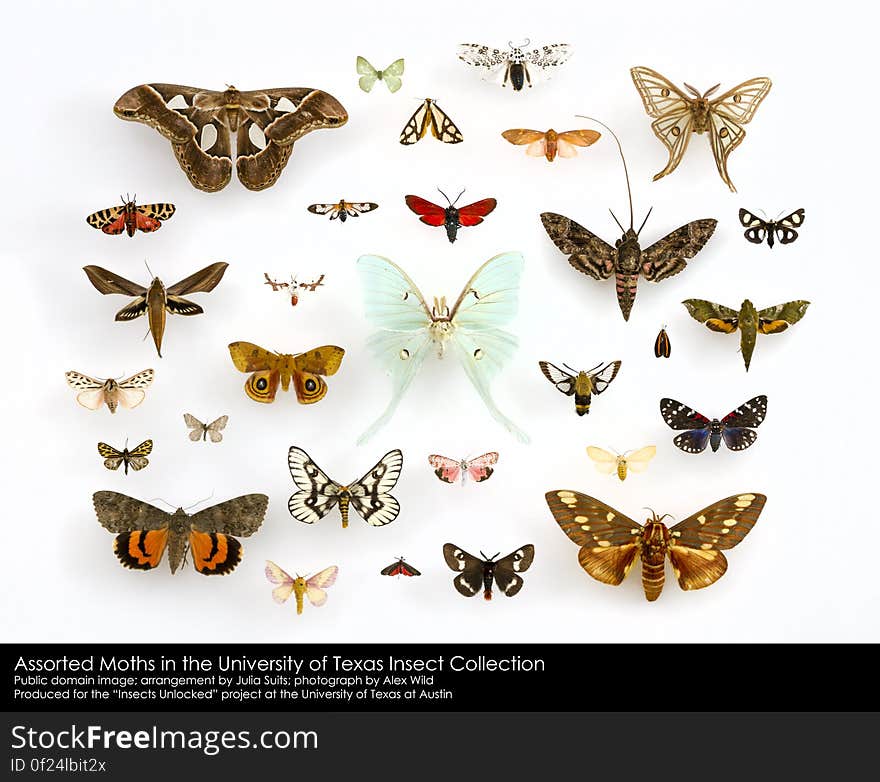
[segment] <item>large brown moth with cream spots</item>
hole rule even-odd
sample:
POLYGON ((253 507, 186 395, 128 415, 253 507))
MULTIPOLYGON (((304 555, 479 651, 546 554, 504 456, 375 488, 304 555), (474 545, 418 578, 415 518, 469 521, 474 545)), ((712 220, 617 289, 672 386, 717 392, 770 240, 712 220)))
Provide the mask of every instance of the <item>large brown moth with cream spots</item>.
POLYGON ((623 318, 628 321, 635 298, 640 275, 650 282, 660 282, 684 270, 688 260, 694 257, 705 245, 713 234, 717 224, 716 219, 701 219, 685 224, 642 250, 640 245, 639 236, 650 215, 650 209, 638 231, 634 230, 632 196, 626 163, 619 140, 612 130, 600 122, 614 136, 623 164, 629 198, 630 226, 625 230, 612 211, 612 216, 622 232, 621 238, 612 246, 570 218, 551 212, 545 212, 540 215, 545 231, 559 250, 568 257, 569 264, 578 271, 597 280, 606 280, 614 275, 618 302, 623 318))
POLYGON ((665 583, 665 561, 668 555, 680 587, 684 590, 703 589, 718 580, 727 571, 727 559, 721 551, 735 547, 754 526, 766 502, 766 496, 754 493, 738 494, 719 501, 669 528, 654 512, 643 526, 595 498, 570 490, 554 490, 546 493, 545 498, 552 514, 564 533, 580 547, 578 558, 581 567, 596 580, 613 585, 621 584, 638 557, 642 562, 642 582, 646 600, 653 601, 659 597, 665 583))
POLYGON ((262 190, 274 184, 290 158, 294 142, 313 130, 340 127, 346 123, 348 115, 341 103, 328 93, 313 88, 278 88, 243 92, 230 85, 224 92, 171 84, 154 83, 140 85, 129 90, 117 100, 113 110, 120 119, 141 122, 154 128, 169 140, 179 164, 196 188, 210 192, 218 191, 227 185, 231 178, 234 140, 236 169, 240 182, 249 190, 262 190))
POLYGON ((653 119, 652 130, 670 151, 667 166, 652 177, 655 181, 674 171, 682 159, 692 134, 708 133, 711 147, 719 175, 732 192, 737 192, 727 172, 727 160, 731 152, 744 140, 746 133, 742 126, 750 122, 760 104, 769 92, 772 85, 771 80, 765 77, 754 78, 740 84, 716 98, 709 99, 721 84, 715 85, 703 93, 688 84, 683 85, 692 95, 687 94, 657 72, 645 67, 635 67, 630 70, 633 81, 642 99, 646 111, 653 119))

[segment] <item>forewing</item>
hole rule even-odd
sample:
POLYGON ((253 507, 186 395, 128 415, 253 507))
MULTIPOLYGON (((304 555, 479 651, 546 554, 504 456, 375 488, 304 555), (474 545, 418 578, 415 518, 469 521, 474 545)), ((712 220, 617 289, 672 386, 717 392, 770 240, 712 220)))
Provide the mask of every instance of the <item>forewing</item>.
POLYGON ((748 229, 744 232, 744 236, 750 243, 761 244, 766 238, 767 232, 769 227, 767 222, 743 208, 739 209, 739 218, 742 226, 748 229))
POLYGON ((419 215, 422 222, 435 227, 444 225, 445 221, 445 209, 440 206, 420 197, 413 195, 405 195, 405 201, 410 210, 419 215))
POLYGON ((294 580, 289 574, 272 561, 266 560, 265 573, 266 578, 270 583, 278 585, 272 592, 273 600, 278 603, 282 604, 287 601, 293 592, 294 580))
POLYGON ((104 457, 104 466, 110 470, 117 470, 122 463, 125 455, 117 449, 100 441, 97 445, 97 449, 100 456, 104 457))
POLYGON ((714 233, 717 223, 716 219, 700 219, 682 226, 661 239, 642 252, 641 259, 641 271, 646 280, 658 282, 682 271, 686 265, 686 261, 694 257, 705 245, 714 233))
POLYGON ((242 372, 264 371, 277 368, 279 361, 279 355, 248 342, 238 341, 228 345, 232 361, 237 369, 242 372))
POLYGON ((492 329, 505 325, 511 321, 517 313, 520 282, 524 266, 524 258, 520 252, 507 252, 495 256, 484 263, 474 274, 462 290, 450 312, 450 319, 456 330, 466 329, 476 331, 492 329))
POLYGON ((768 401, 766 395, 759 395, 747 401, 734 410, 729 413, 722 419, 722 423, 726 426, 735 427, 747 427, 751 428, 759 426, 763 421, 766 415, 768 401))
POLYGON ((186 426, 192 430, 188 434, 189 438, 193 441, 201 440, 206 430, 206 425, 189 413, 184 413, 183 415, 186 426))
POLYGON ((356 62, 356 72, 360 74, 359 85, 362 90, 369 93, 372 89, 379 76, 378 71, 363 57, 357 55, 356 62))
POLYGON ((735 310, 707 300, 693 299, 688 299, 682 302, 693 319, 705 324, 710 330, 726 333, 732 333, 737 330, 739 322, 739 313, 735 310))
POLYGON ((139 297, 145 295, 147 291, 145 287, 120 276, 101 267, 93 265, 82 267, 89 280, 98 291, 103 294, 118 294, 139 297))
POLYGON ((181 296, 192 293, 212 291, 221 280, 228 266, 226 262, 217 262, 198 271, 168 288, 166 293, 170 296, 181 296))
POLYGON ((228 421, 228 415, 224 415, 207 425, 206 430, 212 442, 216 443, 222 441, 223 438, 222 431, 226 426, 228 421))
POLYGON ((237 497, 215 505, 191 515, 190 522, 193 529, 205 533, 213 532, 246 537, 257 531, 263 522, 268 504, 268 496, 254 493, 237 497))
POLYGON ((453 580, 453 585, 458 592, 467 597, 475 596, 483 587, 483 575, 484 561, 468 553, 451 543, 447 543, 443 547, 444 558, 449 568, 459 574, 453 580))
POLYGON ((615 378, 621 366, 622 361, 614 361, 609 363, 594 374, 590 376, 592 387, 592 391, 597 394, 603 393, 615 378))
POLYGON ((151 452, 153 447, 153 441, 148 439, 149 440, 144 441, 130 451, 130 455, 135 458, 148 456, 151 452))
POLYGON ((796 228, 800 227, 803 223, 805 215, 805 210, 801 208, 777 221, 775 228, 775 232, 778 239, 782 244, 787 244, 796 240, 798 235, 796 228))
POLYGON ((340 207, 338 203, 326 204, 328 203, 316 203, 307 207, 307 210, 313 214, 324 215, 331 212, 335 213, 331 216, 331 220, 335 218, 337 212, 340 211, 340 207))
MULTIPOLYGON (((529 145, 538 142, 543 142, 545 137, 545 132, 529 129, 508 129, 501 134, 509 143, 516 145, 529 145)), ((545 153, 541 151, 542 156, 545 153)))
POLYGON ((417 143, 426 134, 429 118, 429 104, 427 100, 423 102, 409 119, 402 130, 399 139, 399 144, 409 145, 417 143))
POLYGON ((449 484, 453 484, 458 481, 461 474, 461 465, 459 461, 451 458, 436 454, 428 455, 429 464, 434 468, 435 474, 439 480, 449 484))
POLYGON ((582 147, 586 147, 591 145, 597 141, 601 136, 599 132, 588 129, 580 129, 578 130, 571 130, 562 132, 558 134, 558 139, 570 144, 582 147))
POLYGON ((562 253, 569 256, 568 261, 575 269, 598 280, 608 279, 614 272, 617 253, 613 247, 571 219, 555 213, 546 212, 541 214, 541 220, 547 234, 562 253))
POLYGON ((312 576, 306 580, 307 586, 321 589, 328 588, 335 583, 338 573, 338 566, 330 566, 312 576))
POLYGON ((149 504, 123 494, 111 491, 98 491, 93 496, 93 502, 97 517, 101 525, 111 533, 123 533, 138 530, 157 530, 167 526, 172 515, 149 504))
POLYGON ((604 449, 594 446, 587 446, 587 450, 588 456, 593 460, 596 470, 603 474, 611 474, 617 470, 618 457, 604 449))
POLYGON ((482 222, 484 217, 490 213, 496 208, 497 202, 495 198, 487 198, 459 208, 459 220, 462 226, 467 227, 471 227, 477 225, 482 222))
POLYGON ((487 480, 495 472, 493 467, 497 462, 500 455, 496 452, 488 452, 469 461, 466 468, 469 476, 474 482, 481 482, 487 480))
POLYGON ((629 454, 625 457, 628 468, 637 474, 643 472, 648 469, 649 462, 656 456, 656 446, 651 445, 636 450, 629 454))
POLYGON ((432 134, 443 143, 454 144, 460 143, 464 140, 461 132, 444 111, 434 101, 430 116, 431 130, 432 134))
POLYGON ((797 323, 804 315, 811 302, 803 300, 795 300, 763 309, 758 311, 760 333, 769 334, 784 330, 787 326, 797 323))
POLYGON ((557 389, 570 397, 575 391, 575 376, 566 371, 559 368, 547 361, 539 361, 539 366, 542 372, 549 381, 556 386, 557 389))
POLYGON ((519 592, 524 582, 519 574, 528 570, 534 559, 534 545, 528 544, 495 562, 494 577, 495 583, 506 596, 513 596, 519 592))
POLYGON ((398 331, 411 331, 427 328, 431 323, 430 311, 420 290, 401 268, 385 257, 373 255, 364 255, 359 258, 357 264, 362 284, 366 318, 380 328, 398 331))
POLYGON ((710 102, 710 110, 725 115, 739 124, 746 124, 751 121, 759 105, 770 91, 772 84, 771 79, 764 77, 757 77, 738 85, 710 102))
MULTIPOLYGON (((86 218, 87 223, 94 228, 102 230, 123 216, 126 207, 123 205, 114 207, 103 209, 92 214, 86 218)), ((124 228, 124 221, 122 221, 123 226, 124 228)), ((109 230, 104 232, 110 233, 109 230)))
POLYGON ((398 515, 400 508, 398 501, 389 493, 396 484, 402 468, 403 456, 399 448, 386 453, 373 468, 358 481, 350 487, 351 495, 351 505, 367 523, 373 526, 383 526, 393 521, 398 515))

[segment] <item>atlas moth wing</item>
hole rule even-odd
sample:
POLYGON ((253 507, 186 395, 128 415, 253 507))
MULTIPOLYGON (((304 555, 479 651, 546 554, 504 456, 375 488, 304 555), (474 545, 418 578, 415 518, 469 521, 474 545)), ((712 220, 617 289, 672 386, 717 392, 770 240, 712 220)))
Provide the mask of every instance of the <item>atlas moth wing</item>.
POLYGON ((483 576, 485 563, 483 559, 476 557, 451 543, 446 543, 443 547, 444 558, 449 568, 459 574, 453 580, 453 585, 458 592, 467 597, 475 596, 483 587, 483 576))
POLYGON ((650 462, 656 456, 656 446, 650 445, 636 450, 626 456, 625 461, 629 469, 636 473, 641 473, 647 470, 650 462))
POLYGON ((210 292, 219 284, 228 266, 227 262, 216 262, 198 271, 169 287, 167 291, 167 296, 179 296, 199 292, 210 292))
POLYGON ((574 395, 576 377, 567 371, 561 369, 550 362, 546 361, 539 361, 539 367, 546 378, 560 391, 568 396, 574 395))
POLYGON ((300 522, 312 524, 324 517, 339 501, 338 494, 342 487, 325 473, 303 449, 293 446, 288 451, 288 465, 293 480, 298 489, 289 499, 288 508, 290 514, 300 522))
POLYGON ((528 570, 534 560, 534 545, 527 544, 495 562, 494 573, 494 581, 503 594, 509 597, 516 595, 525 583, 520 574, 528 570))
POLYGON ((468 461, 466 469, 468 476, 475 482, 481 482, 489 479, 494 472, 493 466, 497 463, 500 455, 496 452, 489 452, 468 461))
POLYGON ((258 530, 264 520, 268 505, 268 498, 266 494, 253 493, 239 496, 204 509, 190 516, 190 525, 193 530, 204 533, 218 533, 243 537, 248 537, 258 530))
POLYGON ((124 228, 124 217, 126 206, 121 205, 100 210, 87 216, 86 220, 87 224, 96 229, 102 230, 106 233, 120 233, 124 228), (113 231, 103 230, 113 225, 113 231), (116 230, 117 225, 121 227, 116 230))
POLYGON ((758 494, 746 493, 724 499, 687 518, 669 530, 670 538, 669 557, 680 586, 684 590, 704 588, 715 582, 726 572, 727 562, 721 550, 733 548, 745 537, 755 524, 766 502, 766 496, 758 494))
POLYGON ((543 227, 550 238, 559 250, 568 257, 569 264, 577 270, 597 280, 607 279, 614 273, 616 266, 617 252, 615 248, 576 222, 560 214, 545 212, 540 215, 543 227))
POLYGON ((408 120, 400 134, 399 143, 405 145, 410 145, 416 143, 425 136, 430 122, 432 113, 431 104, 428 99, 425 99, 408 120))
POLYGON ((495 198, 486 198, 459 208, 459 221, 462 226, 467 227, 475 226, 483 222, 483 218, 490 213, 496 208, 497 202, 495 198))
POLYGON ((595 373, 590 376, 592 388, 592 392, 599 394, 603 393, 616 377, 622 364, 620 360, 610 362, 595 373))
POLYGON ((463 142, 463 136, 461 132, 445 112, 438 106, 436 102, 432 102, 429 116, 430 122, 430 127, 432 135, 443 143, 454 144, 463 142))
POLYGON ((454 484, 461 476, 461 465, 459 461, 451 458, 436 454, 428 455, 428 461, 435 473, 438 479, 445 483, 454 484))
POLYGON ((379 77, 379 73, 363 56, 357 56, 356 61, 356 72, 360 75, 359 82, 359 87, 365 92, 369 93, 372 89, 376 81, 379 77))
POLYGON ((580 566, 590 575, 604 584, 618 585, 623 581, 639 554, 642 526, 599 500, 577 492, 568 490, 555 490, 546 493, 545 498, 552 515, 564 533, 580 547, 578 558, 580 566))
POLYGON ((186 426, 192 430, 188 434, 190 440, 194 441, 198 441, 202 439, 206 431, 207 426, 194 416, 188 413, 184 413, 183 416, 186 426))
POLYGON ((679 273, 687 266, 686 261, 691 259, 704 247, 715 231, 718 222, 714 219, 700 219, 684 225, 654 243, 641 253, 641 273, 647 281, 658 282, 679 273))
POLYGON ((405 201, 409 209, 420 216, 420 221, 428 225, 436 227, 444 225, 446 220, 446 213, 444 208, 434 203, 415 195, 405 195, 405 201))
POLYGON ((403 457, 400 449, 395 449, 385 454, 362 478, 349 487, 351 494, 351 504, 359 515, 371 526, 383 526, 394 521, 400 510, 400 506, 396 498, 389 493, 396 484, 402 468, 403 457))
POLYGON ((272 561, 266 560, 265 571, 265 576, 270 583, 278 585, 273 589, 272 594, 273 600, 277 603, 282 604, 288 600, 293 592, 294 586, 294 578, 272 561))
POLYGON ((596 470, 603 474, 612 474, 617 470, 618 456, 606 450, 596 446, 587 446, 586 449, 589 457, 593 460, 596 470))
POLYGON ((217 443, 223 440, 223 436, 222 431, 226 426, 228 422, 228 415, 224 415, 219 417, 209 424, 207 425, 206 430, 208 435, 212 442, 217 443))

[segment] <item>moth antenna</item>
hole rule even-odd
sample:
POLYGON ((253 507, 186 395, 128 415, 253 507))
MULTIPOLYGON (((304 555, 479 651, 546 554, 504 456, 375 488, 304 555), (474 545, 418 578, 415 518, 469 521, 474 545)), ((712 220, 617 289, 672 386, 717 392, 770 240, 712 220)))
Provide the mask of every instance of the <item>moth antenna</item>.
POLYGON ((500 551, 491 557, 491 561, 493 561, 499 556, 500 552, 500 551))
POLYGON ((512 41, 509 41, 508 44, 511 49, 520 48, 524 47, 529 45, 530 39, 526 38, 522 44, 514 45, 512 41))
POLYGON ((563 366, 571 372, 577 374, 579 371, 573 368, 565 363, 563 363, 563 366))
POLYGON ((152 276, 150 277, 154 276, 150 268, 146 259, 145 258, 144 262, 149 274, 152 276))
POLYGON ((637 234, 638 235, 644 227, 653 209, 653 205, 648 211, 645 218, 638 231, 637 234))
POLYGON ((720 83, 715 85, 709 89, 703 94, 702 98, 707 98, 713 93, 720 87, 720 83))
POLYGON ((463 188, 458 195, 453 203, 454 206, 461 197, 466 190, 466 188, 463 188))
POLYGON ((481 558, 482 556, 484 560, 488 560, 489 559, 484 553, 481 549, 480 552, 481 558))
POLYGON ((631 188, 626 161, 623 152, 621 143, 615 132, 603 122, 597 119, 583 115, 576 115, 577 117, 587 119, 600 125, 610 132, 616 141, 622 162, 625 176, 628 194, 630 217, 630 228, 633 228, 633 208, 631 188))
POLYGON ((151 503, 157 501, 161 502, 165 504, 169 507, 176 511, 177 508, 172 504, 160 497, 156 497, 145 501, 146 502, 151 503))
POLYGON ((208 500, 210 500, 214 495, 213 489, 211 494, 204 498, 184 508, 184 511, 187 511, 192 508, 208 500))
POLYGON ((621 232, 625 233, 626 231, 623 227, 620 222, 616 217, 612 210, 609 207, 609 211, 612 217, 621 230, 621 232))
POLYGON ((445 193, 445 192, 441 190, 438 185, 437 189, 444 197, 447 201, 450 206, 452 205, 452 202, 445 193))
MULTIPOLYGON (((689 90, 696 98, 706 97, 700 93, 696 88, 687 83, 684 83, 685 88, 689 90)), ((716 89, 717 87, 719 85, 716 85, 716 89)))

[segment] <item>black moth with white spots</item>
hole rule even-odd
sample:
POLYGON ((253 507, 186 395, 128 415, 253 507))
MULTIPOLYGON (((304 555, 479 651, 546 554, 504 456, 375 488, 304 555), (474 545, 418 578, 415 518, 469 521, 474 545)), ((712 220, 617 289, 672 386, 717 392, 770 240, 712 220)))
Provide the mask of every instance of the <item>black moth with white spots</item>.
POLYGON ((519 573, 525 572, 534 560, 534 546, 530 544, 522 546, 510 554, 498 560, 498 553, 489 558, 481 552, 481 558, 473 556, 451 543, 443 545, 443 554, 448 567, 459 574, 452 580, 455 589, 465 597, 475 596, 482 588, 486 600, 492 600, 493 583, 508 597, 513 596, 519 592, 524 583, 519 573))
POLYGON ((798 232, 794 229, 802 227, 805 217, 805 210, 801 208, 784 217, 774 220, 766 220, 758 217, 745 209, 739 209, 739 218, 742 225, 747 229, 744 233, 744 237, 751 243, 760 244, 766 241, 769 247, 773 248, 776 238, 782 244, 788 244, 794 242, 798 237, 798 232))
POLYGON ((549 78, 553 70, 567 61, 572 56, 569 44, 552 44, 530 50, 523 50, 529 43, 528 39, 522 44, 515 47, 511 41, 508 50, 495 49, 479 44, 463 44, 459 46, 458 55, 462 61, 483 71, 483 77, 488 78, 503 73, 502 86, 506 87, 509 82, 514 91, 521 91, 524 86, 532 87, 534 77, 549 78))
POLYGON ((688 453, 702 453, 709 444, 713 452, 718 452, 722 439, 729 449, 736 451, 745 450, 755 442, 758 434, 753 430, 762 423, 767 413, 767 395, 759 395, 747 401, 721 419, 710 419, 682 403, 670 398, 663 398, 660 402, 660 411, 663 419, 670 428, 677 430, 686 430, 674 438, 673 442, 676 447, 688 453))

